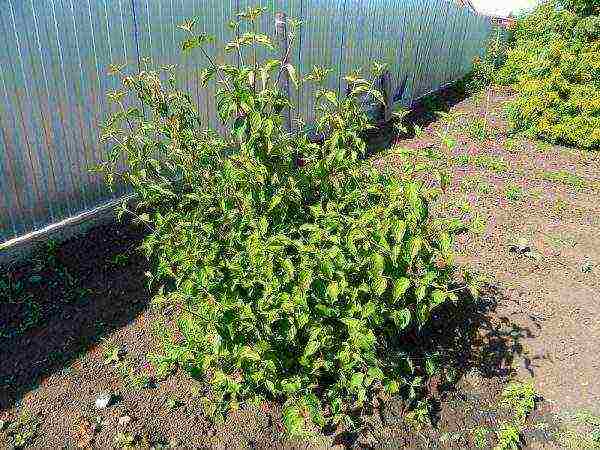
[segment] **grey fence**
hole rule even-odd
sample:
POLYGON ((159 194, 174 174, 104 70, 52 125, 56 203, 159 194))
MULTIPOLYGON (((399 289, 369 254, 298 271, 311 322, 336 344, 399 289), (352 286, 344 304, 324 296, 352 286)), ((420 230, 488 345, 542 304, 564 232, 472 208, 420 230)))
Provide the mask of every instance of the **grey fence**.
MULTIPOLYGON (((193 70, 200 61, 182 58, 178 49, 180 35, 175 25, 192 16, 200 17, 203 29, 223 41, 229 38, 225 24, 236 12, 249 6, 260 5, 268 8, 264 26, 274 28, 273 15, 280 10, 303 23, 292 58, 301 71, 309 71, 313 65, 328 65, 339 75, 376 60, 388 62, 395 87, 404 84, 406 88, 397 92, 396 100, 406 104, 460 77, 468 71, 473 57, 481 52, 492 28, 488 20, 456 5, 453 0, 0 0, 0 237, 0 243, 91 209, 125 194, 122 189, 112 193, 105 187, 101 178, 87 170, 103 158, 97 125, 108 111, 104 92, 116 88, 115 80, 106 74, 108 63, 128 61, 135 69, 142 57, 149 57, 155 65, 179 64, 183 69, 183 79, 188 90, 194 93, 206 122, 215 125, 213 100, 197 83, 193 70)), ((301 91, 294 94, 300 110, 308 112, 308 92, 301 91)), ((340 89, 339 76, 332 79, 332 87, 340 89)), ((221 59, 225 56, 217 52, 214 57, 221 59)))

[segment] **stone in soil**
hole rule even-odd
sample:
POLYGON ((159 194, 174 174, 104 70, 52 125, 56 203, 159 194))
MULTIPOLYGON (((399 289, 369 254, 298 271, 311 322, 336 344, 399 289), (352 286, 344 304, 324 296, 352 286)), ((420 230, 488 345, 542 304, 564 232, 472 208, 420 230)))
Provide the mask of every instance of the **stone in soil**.
POLYGON ((113 400, 113 395, 109 393, 102 393, 96 398, 95 403, 95 407, 98 409, 105 409, 110 405, 113 400))

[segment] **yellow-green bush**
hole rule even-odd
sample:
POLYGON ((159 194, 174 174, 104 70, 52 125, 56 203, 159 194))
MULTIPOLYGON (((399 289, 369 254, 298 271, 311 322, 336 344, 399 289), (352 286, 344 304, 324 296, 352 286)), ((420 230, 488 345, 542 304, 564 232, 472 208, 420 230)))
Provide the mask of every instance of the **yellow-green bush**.
POLYGON ((600 148, 600 4, 597 0, 585 1, 561 1, 555 0, 543 4, 519 22, 514 34, 514 45, 509 51, 504 66, 496 73, 496 83, 514 86, 519 95, 509 108, 509 117, 515 130, 526 132, 548 141, 587 148, 600 148))

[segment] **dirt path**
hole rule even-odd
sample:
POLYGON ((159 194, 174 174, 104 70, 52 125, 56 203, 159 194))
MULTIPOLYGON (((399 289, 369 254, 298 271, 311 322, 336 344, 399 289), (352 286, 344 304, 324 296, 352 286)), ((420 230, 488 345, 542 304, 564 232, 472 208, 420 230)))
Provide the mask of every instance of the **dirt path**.
MULTIPOLYGON (((402 146, 424 155, 428 148, 443 148, 442 137, 447 136, 456 141, 456 146, 442 153, 441 164, 450 163, 453 177, 447 204, 468 216, 479 216, 479 235, 465 240, 460 250, 463 261, 506 289, 510 301, 500 304, 499 313, 532 332, 522 340, 524 357, 515 360, 515 368, 520 377, 533 376, 537 390, 556 411, 587 411, 600 415, 600 283, 600 154, 544 144, 521 137, 508 137, 504 108, 512 93, 505 91, 490 91, 489 103, 485 95, 465 100, 452 108, 450 120, 439 120, 426 127, 422 136, 401 142, 402 146), (491 126, 485 133, 475 123, 486 115, 486 108, 491 126), (516 242, 529 247, 530 253, 510 251, 516 242)), ((375 163, 382 166, 402 166, 403 155, 390 154, 375 163)))

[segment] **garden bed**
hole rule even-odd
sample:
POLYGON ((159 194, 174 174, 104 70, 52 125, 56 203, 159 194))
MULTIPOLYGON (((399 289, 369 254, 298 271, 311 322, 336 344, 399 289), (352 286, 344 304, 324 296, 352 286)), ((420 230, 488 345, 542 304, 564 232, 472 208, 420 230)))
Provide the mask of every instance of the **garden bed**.
POLYGON ((147 263, 135 250, 143 233, 134 226, 105 226, 45 252, 43 258, 9 272, 10 279, 23 282, 22 301, 0 303, 3 331, 0 376, 0 445, 10 446, 18 434, 34 448, 127 446, 197 448, 466 448, 496 445, 496 432, 511 421, 511 411, 501 407, 501 393, 514 377, 524 381, 532 376, 541 399, 521 434, 526 448, 580 448, 591 443, 600 412, 600 381, 596 375, 600 362, 594 343, 600 341, 600 283, 600 164, 598 155, 507 136, 501 108, 512 95, 509 91, 495 91, 459 102, 445 120, 422 121, 423 133, 397 143, 395 149, 372 157, 376 167, 385 170, 417 164, 450 167, 452 185, 437 207, 471 218, 472 231, 459 242, 460 263, 475 269, 489 278, 479 300, 466 309, 447 307, 437 313, 445 316, 444 327, 428 329, 419 344, 436 341, 456 356, 457 385, 452 386, 432 380, 430 390, 434 400, 430 426, 409 421, 402 401, 393 397, 375 405, 361 432, 349 433, 342 428, 318 432, 306 439, 287 440, 281 426, 281 404, 267 401, 259 408, 245 407, 228 415, 222 424, 214 424, 204 415, 201 401, 207 386, 179 372, 162 381, 155 381, 146 354, 154 345, 150 296, 146 288, 147 263), (112 403, 100 410, 95 401, 106 392, 112 403), (450 137, 456 144, 445 151, 441 136, 450 137), (481 128, 481 119, 487 115, 490 126, 481 128))

